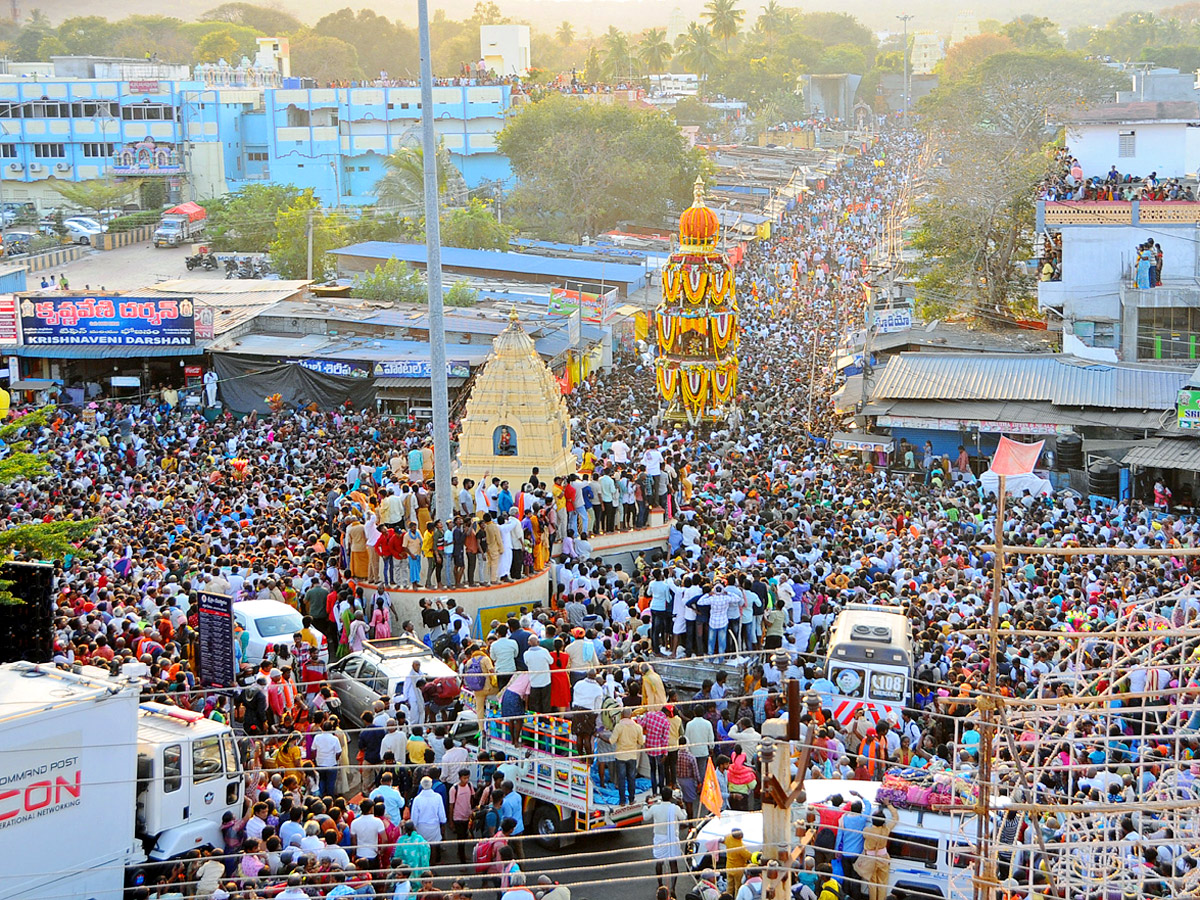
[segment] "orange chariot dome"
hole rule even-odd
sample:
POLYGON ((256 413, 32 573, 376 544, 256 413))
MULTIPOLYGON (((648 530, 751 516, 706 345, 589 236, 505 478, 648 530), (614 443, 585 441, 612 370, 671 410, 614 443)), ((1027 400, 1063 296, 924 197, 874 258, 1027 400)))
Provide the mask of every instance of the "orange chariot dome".
POLYGON ((719 229, 719 221, 715 212, 707 207, 704 202, 704 184, 702 178, 697 177, 694 187, 694 204, 683 212, 679 219, 680 246, 704 249, 711 249, 715 244, 719 229))

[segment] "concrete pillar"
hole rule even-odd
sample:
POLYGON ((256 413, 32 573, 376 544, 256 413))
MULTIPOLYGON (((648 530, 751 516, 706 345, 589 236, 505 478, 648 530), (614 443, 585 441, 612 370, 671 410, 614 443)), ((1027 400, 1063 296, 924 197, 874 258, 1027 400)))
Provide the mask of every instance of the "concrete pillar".
MULTIPOLYGON (((794 840, 791 823, 791 806, 778 807, 774 799, 764 794, 763 805, 763 900, 790 900, 790 868, 791 852, 794 840), (769 865, 771 860, 779 860, 778 867, 769 865)), ((765 721, 762 730, 764 752, 760 751, 763 764, 764 783, 770 775, 781 785, 785 794, 790 793, 792 784, 790 763, 791 746, 787 738, 787 723, 778 717, 765 721)))

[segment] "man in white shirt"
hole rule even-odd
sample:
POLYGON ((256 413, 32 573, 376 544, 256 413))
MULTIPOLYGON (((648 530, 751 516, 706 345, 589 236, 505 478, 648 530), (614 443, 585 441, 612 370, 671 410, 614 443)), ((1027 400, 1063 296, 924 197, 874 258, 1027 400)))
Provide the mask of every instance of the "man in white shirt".
POLYGON ((530 690, 527 702, 527 709, 531 712, 550 713, 550 692, 551 680, 550 667, 554 659, 548 650, 537 643, 531 643, 524 652, 523 659, 530 678, 530 690))
POLYGON ((679 871, 678 860, 684 856, 679 840, 679 824, 683 817, 681 810, 673 801, 673 790, 665 787, 660 798, 650 797, 643 811, 643 823, 653 825, 653 852, 656 874, 661 885, 664 874, 665 864, 669 864, 672 875, 669 887, 672 892, 671 896, 675 896, 676 880, 679 871))
POLYGON ((426 775, 420 782, 421 792, 412 800, 411 811, 411 820, 416 830, 433 848, 433 861, 436 862, 438 857, 438 844, 443 840, 442 827, 447 821, 446 809, 440 796, 432 788, 432 779, 426 775))
POLYGON ((336 792, 336 781, 341 750, 341 743, 333 732, 333 722, 327 720, 321 732, 314 736, 312 743, 313 760, 319 775, 319 789, 321 796, 333 796, 336 792))
POLYGON ((386 829, 382 821, 373 814, 375 802, 369 799, 362 801, 360 815, 355 818, 350 827, 351 834, 355 844, 355 857, 360 860, 373 861, 377 858, 380 839, 384 836, 386 829))
POLYGON ((399 826, 402 820, 402 811, 405 802, 402 794, 393 784, 393 774, 385 771, 381 777, 381 784, 370 793, 369 798, 374 801, 378 801, 383 810, 385 816, 394 824, 399 826))

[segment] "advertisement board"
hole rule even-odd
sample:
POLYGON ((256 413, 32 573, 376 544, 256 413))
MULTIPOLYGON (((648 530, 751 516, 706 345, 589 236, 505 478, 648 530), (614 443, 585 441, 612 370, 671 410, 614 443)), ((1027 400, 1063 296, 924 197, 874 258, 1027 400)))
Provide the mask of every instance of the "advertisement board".
POLYGON ((234 651, 234 635, 232 609, 232 598, 226 595, 199 591, 197 602, 197 626, 199 641, 197 657, 198 674, 201 684, 207 686, 232 686, 235 680, 236 670, 234 651))
POLYGON ((911 309, 905 308, 894 308, 876 312, 876 329, 878 334, 898 333, 909 330, 913 327, 913 317, 911 309))
POLYGON ((1179 390, 1177 397, 1177 424, 1180 429, 1195 429, 1200 428, 1200 389, 1184 388, 1179 390))
POLYGON ((25 297, 19 302, 23 345, 100 345, 146 347, 192 347, 195 343, 194 305, 190 298, 172 299, 125 296, 100 297, 25 297))
POLYGON ((18 322, 18 312, 17 301, 14 295, 2 295, 0 299, 0 344, 17 344, 19 339, 18 322))
MULTIPOLYGON (((432 378, 432 370, 430 361, 421 359, 375 362, 373 369, 374 377, 401 378, 432 378)), ((448 378, 467 378, 470 374, 470 364, 465 361, 448 361, 446 365, 448 378)))
POLYGON ((582 320, 590 324, 602 324, 606 322, 615 304, 618 292, 616 288, 600 293, 556 287, 551 289, 548 310, 551 315, 569 316, 582 308, 582 320))

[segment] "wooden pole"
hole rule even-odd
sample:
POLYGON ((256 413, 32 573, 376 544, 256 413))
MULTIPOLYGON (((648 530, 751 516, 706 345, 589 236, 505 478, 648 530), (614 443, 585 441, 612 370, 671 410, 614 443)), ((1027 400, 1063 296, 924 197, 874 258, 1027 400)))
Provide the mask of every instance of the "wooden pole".
POLYGON ((990 604, 988 675, 988 693, 978 699, 977 706, 981 715, 979 754, 977 820, 977 839, 978 851, 974 892, 975 900, 993 900, 997 883, 996 874, 996 861, 992 852, 990 831, 993 745, 995 741, 995 708, 997 693, 997 659, 999 640, 999 604, 1003 588, 1004 566, 1004 536, 1006 485, 1006 475, 999 475, 997 510, 994 526, 993 581, 990 604))

